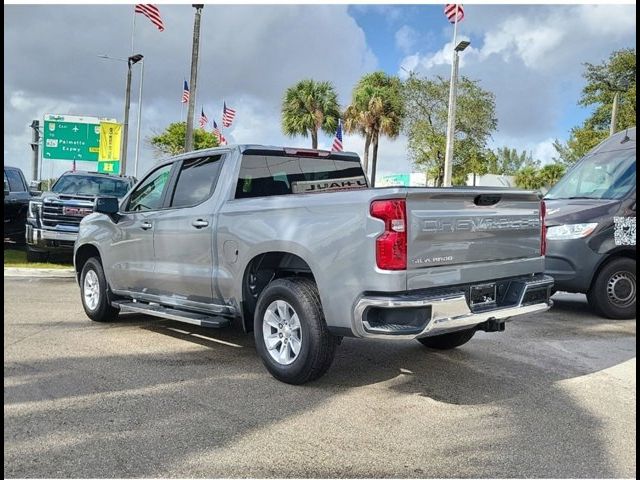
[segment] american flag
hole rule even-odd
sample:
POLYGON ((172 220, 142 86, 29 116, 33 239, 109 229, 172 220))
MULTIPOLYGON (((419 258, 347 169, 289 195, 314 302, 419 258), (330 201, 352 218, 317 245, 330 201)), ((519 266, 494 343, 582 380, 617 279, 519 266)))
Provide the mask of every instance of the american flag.
POLYGON ((181 103, 187 103, 189 102, 189 98, 190 96, 188 84, 186 80, 184 80, 184 84, 182 98, 181 103))
POLYGON ((220 145, 226 145, 226 142, 227 143, 225 138, 219 129, 214 119, 213 124, 213 133, 216 138, 217 138, 219 146, 220 145))
POLYGON ((343 151, 342 136, 342 131, 341 122, 339 119, 337 129, 333 142, 331 149, 332 152, 339 152, 343 151))
POLYGON ((236 114, 236 110, 230 108, 226 106, 226 102, 224 102, 222 121, 223 126, 225 127, 229 127, 231 126, 236 114))
POLYGON ((200 128, 204 129, 207 126, 208 122, 208 118, 204 112, 203 107, 201 110, 201 116, 199 122, 199 124, 200 128))
POLYGON ((164 31, 164 24, 161 17, 158 7, 152 4, 135 4, 135 13, 139 13, 144 15, 151 20, 151 21, 160 31, 164 31))
POLYGON ((450 23, 454 23, 462 21, 464 18, 464 12, 462 4, 446 4, 444 8, 444 12, 446 16, 450 23), (456 13, 457 15, 457 21, 456 18, 456 13))

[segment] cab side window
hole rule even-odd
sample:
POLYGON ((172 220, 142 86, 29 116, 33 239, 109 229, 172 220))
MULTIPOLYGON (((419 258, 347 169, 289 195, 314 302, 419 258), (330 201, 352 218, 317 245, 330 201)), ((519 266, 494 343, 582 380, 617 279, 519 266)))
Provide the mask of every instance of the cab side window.
POLYGON ((163 193, 170 175, 172 163, 159 168, 148 176, 132 193, 129 199, 126 211, 140 211, 159 210, 162 206, 163 193))
POLYGON ((182 163, 171 202, 171 207, 183 207, 196 205, 207 199, 211 194, 215 188, 221 165, 221 155, 215 155, 206 157, 186 160, 182 163))

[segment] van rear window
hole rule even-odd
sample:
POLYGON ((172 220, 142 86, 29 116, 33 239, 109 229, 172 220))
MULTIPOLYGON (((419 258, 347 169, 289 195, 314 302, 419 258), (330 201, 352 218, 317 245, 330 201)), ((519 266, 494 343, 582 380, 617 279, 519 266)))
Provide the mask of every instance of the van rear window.
POLYGON ((235 199, 279 195, 326 192, 367 188, 367 182, 359 161, 303 157, 252 155, 245 155, 242 159, 241 168, 235 194, 235 199))

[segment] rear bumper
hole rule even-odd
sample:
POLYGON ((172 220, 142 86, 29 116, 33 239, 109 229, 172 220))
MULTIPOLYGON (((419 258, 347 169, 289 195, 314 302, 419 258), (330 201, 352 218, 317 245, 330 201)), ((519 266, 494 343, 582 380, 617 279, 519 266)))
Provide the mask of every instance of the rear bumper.
POLYGON ((45 251, 60 250, 71 251, 78 236, 77 232, 61 232, 37 228, 31 225, 27 224, 25 234, 27 243, 32 249, 45 251))
POLYGON ((507 289, 498 303, 490 308, 471 310, 465 291, 469 286, 458 287, 458 291, 453 291, 442 294, 414 294, 398 296, 363 296, 357 302, 354 309, 352 329, 356 337, 389 337, 406 339, 433 336, 474 327, 489 321, 503 322, 514 316, 545 311, 553 304, 549 298, 554 279, 545 275, 538 275, 533 277, 511 279, 503 282, 507 289))

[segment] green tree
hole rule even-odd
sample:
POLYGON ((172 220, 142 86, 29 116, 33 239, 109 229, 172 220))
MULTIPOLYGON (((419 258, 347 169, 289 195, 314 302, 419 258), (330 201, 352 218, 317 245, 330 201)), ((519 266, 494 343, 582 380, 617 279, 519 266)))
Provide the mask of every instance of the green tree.
POLYGON ((574 127, 570 133, 569 139, 565 144, 556 140, 554 144, 557 154, 556 160, 567 165, 572 164, 608 136, 610 127, 613 102, 616 91, 619 95, 616 131, 636 125, 636 52, 633 47, 612 52, 608 60, 598 65, 586 63, 583 75, 586 81, 578 105, 594 108, 592 114, 579 126, 574 127))
POLYGON ((530 190, 536 190, 542 187, 541 180, 537 169, 533 166, 529 165, 524 167, 515 174, 515 179, 516 185, 520 188, 530 190))
MULTIPOLYGON (((171 124, 161 133, 154 135, 148 140, 154 151, 156 156, 171 156, 184 152, 185 139, 186 135, 186 122, 177 122, 171 124)), ((193 133, 194 143, 194 149, 197 150, 214 147, 218 146, 218 141, 214 134, 201 129, 194 129, 193 133)))
POLYGON ((363 158, 363 167, 366 173, 368 169, 369 150, 372 146, 372 167, 371 184, 375 185, 378 148, 381 134, 395 139, 401 130, 404 113, 404 106, 401 81, 397 77, 378 71, 363 76, 353 89, 351 103, 346 109, 344 115, 346 132, 357 132, 365 136, 365 146, 363 158))
MULTIPOLYGON (((435 179, 435 185, 441 186, 444 178, 444 165, 448 109, 449 81, 439 76, 434 79, 420 78, 412 74, 404 84, 405 107, 407 112, 404 127, 407 133, 409 156, 415 164, 426 170, 428 176, 435 179)), ((489 163, 496 160, 488 153, 486 144, 497 125, 494 94, 481 88, 478 81, 463 77, 459 80, 456 113, 456 127, 454 139, 454 152, 452 178, 453 184, 465 184, 468 173, 482 173, 478 168, 479 161, 489 163)))
POLYGON ((566 170, 566 165, 556 162, 545 165, 538 169, 536 165, 526 165, 515 173, 515 180, 516 184, 519 188, 535 190, 548 189, 557 183, 564 174, 566 170))
POLYGON ((538 176, 543 187, 549 188, 556 184, 562 177, 566 171, 566 166, 560 163, 553 163, 542 166, 539 171, 538 176))
POLYGON ((494 155, 496 160, 489 165, 489 173, 501 175, 513 175, 524 167, 529 166, 538 167, 540 162, 534 159, 531 153, 526 151, 518 152, 515 148, 503 147, 495 150, 494 155))
POLYGON ((310 135, 312 140, 312 148, 316 149, 318 145, 318 131, 321 130, 328 134, 335 133, 340 115, 340 111, 337 99, 337 94, 332 83, 325 81, 319 82, 309 79, 304 79, 286 90, 283 98, 281 114, 282 129, 285 134, 291 137, 298 135, 306 137, 310 135))

